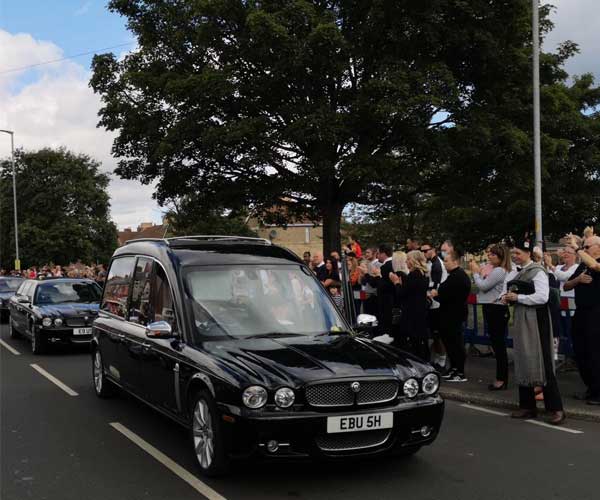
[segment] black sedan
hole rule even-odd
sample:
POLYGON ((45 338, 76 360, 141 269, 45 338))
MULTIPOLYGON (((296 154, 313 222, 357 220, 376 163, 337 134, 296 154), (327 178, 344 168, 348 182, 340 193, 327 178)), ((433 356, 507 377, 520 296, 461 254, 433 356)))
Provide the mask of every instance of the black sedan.
POLYGON ((439 378, 432 366, 396 348, 361 337, 358 332, 366 325, 349 326, 312 272, 293 253, 262 240, 207 236, 131 242, 116 250, 110 268, 99 315, 93 324, 92 369, 95 390, 100 397, 109 396, 116 387, 131 393, 155 409, 190 429, 190 441, 201 470, 207 476, 224 472, 230 459, 260 455, 264 457, 318 457, 332 459, 390 453, 409 455, 435 440, 442 422, 445 402, 438 396, 439 378))
POLYGON ((16 276, 0 276, 0 321, 3 321, 5 317, 8 318, 9 308, 9 299, 14 295, 21 284, 23 283, 24 279, 20 277, 16 276))
POLYGON ((60 278, 42 281, 27 280, 22 283, 17 292, 9 301, 10 320, 9 327, 11 337, 26 336, 31 342, 33 354, 41 354, 50 343, 74 344, 89 343, 92 336, 92 324, 98 313, 101 288, 92 280, 60 278))

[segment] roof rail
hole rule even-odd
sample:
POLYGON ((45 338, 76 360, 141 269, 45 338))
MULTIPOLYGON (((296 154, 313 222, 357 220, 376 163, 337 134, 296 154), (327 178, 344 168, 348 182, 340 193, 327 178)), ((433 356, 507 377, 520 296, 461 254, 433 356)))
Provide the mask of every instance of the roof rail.
POLYGON ((208 241, 238 241, 259 242, 264 244, 271 245, 271 241, 263 238, 251 237, 236 236, 220 235, 192 235, 188 236, 172 237, 166 239, 167 243, 174 241, 185 240, 208 241))
POLYGON ((162 238, 140 238, 136 239, 132 239, 125 242, 124 245, 127 245, 131 243, 143 242, 147 241, 162 242, 166 242, 166 240, 162 238))

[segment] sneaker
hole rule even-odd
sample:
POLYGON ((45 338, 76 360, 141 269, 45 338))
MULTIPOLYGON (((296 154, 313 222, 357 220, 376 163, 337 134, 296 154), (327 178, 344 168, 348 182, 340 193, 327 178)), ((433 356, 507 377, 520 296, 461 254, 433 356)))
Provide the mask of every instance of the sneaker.
POLYGON ((445 380, 448 382, 467 382, 468 379, 463 374, 456 371, 455 371, 453 375, 449 378, 445 380))
POLYGON ((449 369, 445 374, 441 375, 441 378, 447 380, 451 379, 452 378, 456 375, 456 370, 454 369, 449 369))

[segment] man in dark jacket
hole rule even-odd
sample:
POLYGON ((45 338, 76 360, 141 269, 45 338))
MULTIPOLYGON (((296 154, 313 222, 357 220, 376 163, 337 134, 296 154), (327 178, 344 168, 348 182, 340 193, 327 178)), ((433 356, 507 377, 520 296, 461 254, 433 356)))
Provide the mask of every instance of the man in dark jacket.
POLYGON ((463 336, 463 324, 466 320, 468 315, 467 302, 471 287, 471 282, 468 276, 460 266, 461 253, 454 249, 447 253, 444 259, 444 266, 448 273, 447 279, 439 285, 437 291, 433 289, 430 293, 440 304, 440 334, 450 360, 450 371, 443 377, 450 382, 465 382, 464 368, 466 357, 463 336))

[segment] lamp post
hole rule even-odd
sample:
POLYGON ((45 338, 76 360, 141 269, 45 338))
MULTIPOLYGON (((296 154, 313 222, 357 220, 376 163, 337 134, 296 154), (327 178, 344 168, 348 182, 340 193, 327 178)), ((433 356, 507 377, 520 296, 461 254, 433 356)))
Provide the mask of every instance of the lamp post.
POLYGON ((18 243, 18 225, 17 208, 16 185, 16 174, 14 154, 14 132, 12 131, 0 129, 0 132, 6 133, 10 135, 11 139, 11 160, 13 183, 13 195, 14 217, 15 245, 15 270, 20 270, 19 244, 18 243))
POLYGON ((535 231, 537 243, 541 246, 543 241, 542 222, 542 202, 541 179, 541 153, 540 130, 540 69, 539 20, 539 5, 538 0, 532 0, 532 15, 533 59, 533 132, 534 154, 535 214, 535 231))

